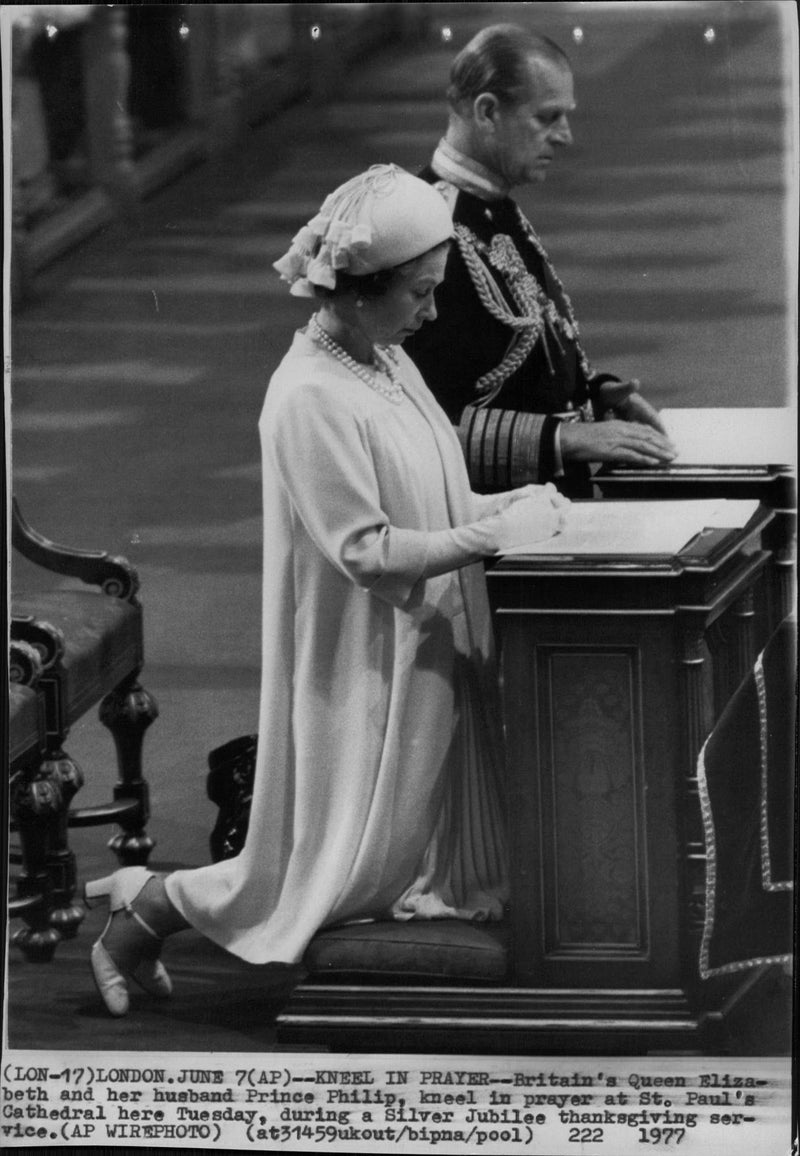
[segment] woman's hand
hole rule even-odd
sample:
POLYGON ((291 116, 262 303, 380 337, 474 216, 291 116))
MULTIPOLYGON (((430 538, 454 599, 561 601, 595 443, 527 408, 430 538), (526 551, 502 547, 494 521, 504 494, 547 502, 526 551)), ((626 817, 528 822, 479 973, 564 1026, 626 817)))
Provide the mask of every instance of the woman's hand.
POLYGON ((570 506, 570 500, 559 493, 551 482, 544 485, 529 484, 497 495, 495 505, 489 507, 485 516, 493 516, 506 510, 515 503, 525 499, 534 499, 548 502, 557 508, 564 508, 570 506))
POLYGON ((559 533, 566 523, 570 503, 552 487, 532 487, 536 492, 513 501, 501 512, 487 519, 493 531, 497 551, 499 552, 545 540, 559 533))

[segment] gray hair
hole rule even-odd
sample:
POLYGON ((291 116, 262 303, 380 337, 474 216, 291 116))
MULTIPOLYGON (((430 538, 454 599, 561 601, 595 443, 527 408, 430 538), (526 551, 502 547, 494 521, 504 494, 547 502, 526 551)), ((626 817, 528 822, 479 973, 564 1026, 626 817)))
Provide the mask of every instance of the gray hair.
POLYGON ((531 58, 547 61, 563 69, 571 70, 570 60, 558 45, 546 37, 526 30, 514 24, 498 24, 486 28, 474 36, 455 58, 451 70, 447 98, 449 104, 456 110, 466 102, 471 102, 482 93, 492 93, 503 103, 513 105, 523 102, 530 93, 529 67, 531 58))

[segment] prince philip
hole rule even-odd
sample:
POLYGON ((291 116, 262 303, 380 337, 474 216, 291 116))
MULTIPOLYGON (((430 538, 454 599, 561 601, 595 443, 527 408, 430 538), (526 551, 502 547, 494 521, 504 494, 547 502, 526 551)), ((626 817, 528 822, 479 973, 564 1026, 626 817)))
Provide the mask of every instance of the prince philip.
POLYGON ((447 131, 421 176, 441 189, 454 215, 455 238, 447 263, 445 281, 436 292, 437 319, 422 327, 405 346, 458 430, 474 488, 489 490, 552 480, 571 497, 590 494, 590 463, 604 462, 649 465, 670 461, 675 455, 655 409, 640 394, 638 383, 593 370, 584 352, 571 303, 535 231, 511 197, 512 188, 543 181, 559 150, 573 142, 568 118, 575 108, 572 72, 566 56, 552 41, 512 25, 495 25, 477 34, 454 59, 448 91, 449 117, 447 131))

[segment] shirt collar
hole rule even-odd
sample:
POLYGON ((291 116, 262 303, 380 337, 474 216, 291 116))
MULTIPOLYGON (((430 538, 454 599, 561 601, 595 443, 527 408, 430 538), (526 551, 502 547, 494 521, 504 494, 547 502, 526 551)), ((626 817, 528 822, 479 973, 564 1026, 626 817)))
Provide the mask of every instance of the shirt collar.
POLYGON ((432 167, 437 176, 451 183, 461 190, 472 194, 485 201, 494 201, 506 198, 511 190, 504 180, 485 166, 455 149, 446 139, 442 138, 435 151, 432 161, 432 167))

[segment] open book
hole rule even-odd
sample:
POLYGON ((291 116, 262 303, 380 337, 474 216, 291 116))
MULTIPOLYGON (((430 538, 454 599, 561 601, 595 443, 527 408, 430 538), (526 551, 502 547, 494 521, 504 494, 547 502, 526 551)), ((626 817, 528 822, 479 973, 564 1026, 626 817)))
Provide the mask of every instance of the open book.
POLYGON ((758 500, 701 499, 703 500, 629 501, 622 500, 577 502, 570 506, 566 528, 553 538, 504 551, 505 555, 675 555, 704 529, 734 529, 744 527, 759 507, 758 500))
POLYGON ((660 411, 660 417, 680 453, 669 466, 742 466, 755 465, 792 467, 796 462, 797 418, 795 411, 787 408, 704 408, 668 409, 660 411))

